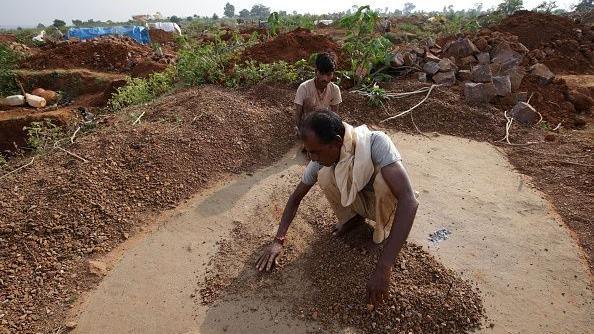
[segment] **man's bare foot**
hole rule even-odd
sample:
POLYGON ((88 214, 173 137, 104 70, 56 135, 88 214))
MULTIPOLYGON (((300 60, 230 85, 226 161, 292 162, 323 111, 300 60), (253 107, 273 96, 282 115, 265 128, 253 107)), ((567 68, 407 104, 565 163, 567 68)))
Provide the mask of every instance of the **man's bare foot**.
POLYGON ((357 215, 352 218, 346 222, 340 225, 336 226, 332 232, 333 235, 337 237, 342 236, 344 235, 358 226, 365 223, 365 218, 359 215, 357 215))

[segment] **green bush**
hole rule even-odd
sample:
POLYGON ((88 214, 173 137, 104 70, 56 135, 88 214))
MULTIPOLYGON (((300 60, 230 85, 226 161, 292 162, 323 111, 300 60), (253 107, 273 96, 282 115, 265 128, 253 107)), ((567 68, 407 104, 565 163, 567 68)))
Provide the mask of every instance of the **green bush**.
POLYGON ((45 119, 44 121, 32 122, 27 126, 23 128, 27 134, 27 141, 28 147, 36 153, 42 153, 49 145, 54 143, 64 135, 61 128, 53 123, 50 119, 45 119))
POLYGON ((14 69, 17 68, 19 62, 21 58, 21 55, 9 48, 7 44, 0 43, 0 96, 5 95, 10 95, 14 94, 18 92, 18 88, 15 81, 15 76, 13 72, 14 69))
POLYGON ((153 73, 147 79, 137 78, 131 78, 125 86, 118 88, 117 92, 114 93, 108 104, 109 108, 115 111, 131 105, 135 105, 148 102, 159 96, 171 91, 174 87, 175 81, 175 67, 168 67, 165 71, 158 73, 153 73))
POLYGON ((231 63, 231 59, 236 56, 233 48, 229 48, 225 43, 217 39, 214 43, 198 45, 189 45, 181 50, 179 53, 177 64, 177 71, 179 79, 187 86, 193 86, 208 83, 223 83, 225 80, 225 72, 231 63))

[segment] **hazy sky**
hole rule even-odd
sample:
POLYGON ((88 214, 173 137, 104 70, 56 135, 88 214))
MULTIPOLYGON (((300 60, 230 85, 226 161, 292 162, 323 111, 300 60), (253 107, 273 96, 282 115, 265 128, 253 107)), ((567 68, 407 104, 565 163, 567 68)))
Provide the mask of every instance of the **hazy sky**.
MULTIPOLYGON (((223 13, 223 7, 227 1, 195 0, 109 0, 87 1, 59 0, 29 0, 24 8, 22 2, 15 0, 0 0, 0 26, 30 26, 39 23, 49 24, 56 18, 64 20, 70 25, 72 19, 79 19, 86 20, 91 19, 119 21, 127 21, 131 15, 160 12, 166 16, 176 15, 182 17, 191 16, 195 14, 202 16, 211 16, 216 12, 220 17, 223 13)), ((401 1, 390 1, 310 0, 289 1, 285 0, 232 0, 228 1, 235 6, 236 12, 244 8, 249 8, 256 3, 260 3, 274 10, 285 10, 289 12, 295 10, 300 13, 327 13, 345 10, 354 5, 362 5, 369 4, 373 8, 379 8, 402 9, 404 3, 409 1, 417 4, 417 9, 426 10, 441 10, 445 4, 453 4, 456 9, 471 8, 474 3, 482 2, 485 9, 496 6, 501 0, 418 1, 405 0, 401 1)), ((579 0, 557 0, 557 4, 562 8, 567 9, 570 5, 575 4, 579 0)), ((539 4, 543 0, 524 0, 524 5, 527 9, 531 9, 539 4)))

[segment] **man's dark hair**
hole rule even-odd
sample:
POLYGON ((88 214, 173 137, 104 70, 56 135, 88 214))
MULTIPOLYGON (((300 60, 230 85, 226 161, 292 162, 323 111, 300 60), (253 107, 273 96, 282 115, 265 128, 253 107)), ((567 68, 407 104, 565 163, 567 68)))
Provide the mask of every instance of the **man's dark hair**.
POLYGON ((315 64, 318 71, 323 74, 327 74, 335 71, 336 69, 336 63, 334 59, 333 55, 327 52, 324 52, 317 55, 315 64))
POLYGON ((328 144, 334 141, 337 135, 344 139, 345 128, 341 119, 336 113, 328 110, 317 110, 307 115, 302 122, 301 130, 311 130, 319 139, 323 144, 328 144))

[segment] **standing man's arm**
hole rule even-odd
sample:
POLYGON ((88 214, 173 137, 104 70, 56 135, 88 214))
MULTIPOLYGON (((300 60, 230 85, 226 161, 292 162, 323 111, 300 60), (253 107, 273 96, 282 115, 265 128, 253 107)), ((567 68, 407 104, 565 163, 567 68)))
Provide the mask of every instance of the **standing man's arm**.
POLYGON ((295 102, 295 129, 297 134, 299 135, 299 127, 301 123, 303 115, 303 109, 304 109, 303 105, 297 104, 295 102))
POLYGON ((419 203, 416 199, 410 180, 406 171, 401 162, 396 162, 382 168, 381 173, 388 186, 398 201, 394 219, 389 236, 386 241, 383 251, 374 271, 371 276, 367 285, 368 295, 368 303, 374 305, 379 304, 387 294, 391 277, 391 269, 398 254, 407 238, 412 227, 419 203))
POLYGON ((275 239, 273 242, 258 259, 256 263, 256 268, 260 271, 268 271, 272 269, 273 265, 277 265, 277 260, 282 250, 284 239, 291 224, 295 216, 301 201, 313 186, 300 182, 299 184, 289 198, 283 213, 277 232, 275 239))

